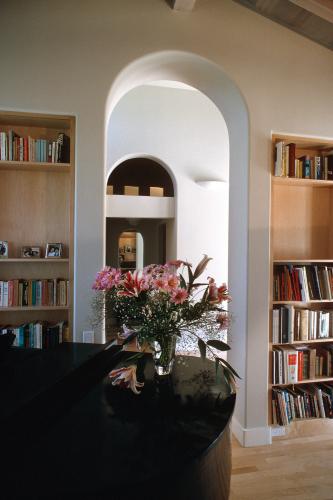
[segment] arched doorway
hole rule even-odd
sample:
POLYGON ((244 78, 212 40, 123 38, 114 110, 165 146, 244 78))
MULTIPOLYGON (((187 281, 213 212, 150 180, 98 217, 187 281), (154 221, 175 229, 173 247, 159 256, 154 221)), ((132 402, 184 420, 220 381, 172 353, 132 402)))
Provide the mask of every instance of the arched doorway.
POLYGON ((141 269, 151 263, 162 264, 174 257, 175 226, 174 195, 175 191, 172 178, 164 166, 155 159, 141 156, 127 159, 116 164, 109 175, 106 188, 106 257, 105 264, 112 267, 119 267, 125 270, 141 269), (119 245, 119 233, 128 233, 125 237, 134 239, 135 234, 135 244, 124 240, 124 245, 119 245), (127 246, 135 248, 134 252, 125 251, 127 246), (141 239, 145 242, 143 246, 141 239))
MULTIPOLYGON (((218 107, 226 122, 229 134, 230 156, 229 214, 229 286, 232 291, 233 299, 230 310, 234 311, 234 322, 232 336, 232 349, 228 357, 243 379, 239 386, 236 418, 241 432, 248 426, 247 389, 249 383, 249 372, 247 364, 248 292, 248 242, 249 228, 248 205, 249 155, 249 120, 246 104, 238 88, 221 67, 202 57, 190 53, 174 51, 166 51, 147 55, 131 63, 121 72, 111 88, 106 107, 105 126, 106 131, 111 114, 120 99, 130 90, 145 83, 162 80, 170 80, 182 82, 197 89, 207 96, 218 107)), ((260 429, 262 442, 270 439, 270 432, 267 423, 267 410, 263 409, 260 419, 256 418, 256 425, 261 425, 260 429)), ((252 385, 256 385, 256 396, 263 408, 266 404, 266 377, 262 378, 252 385)), ((255 368, 252 375, 256 377, 255 368)))

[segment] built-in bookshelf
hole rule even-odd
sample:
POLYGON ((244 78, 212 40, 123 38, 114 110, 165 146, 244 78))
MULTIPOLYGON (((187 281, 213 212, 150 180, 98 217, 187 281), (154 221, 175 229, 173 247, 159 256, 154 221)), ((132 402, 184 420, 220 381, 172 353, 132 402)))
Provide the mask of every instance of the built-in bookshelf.
POLYGON ((273 161, 271 181, 271 237, 270 244, 271 266, 270 323, 269 415, 271 424, 286 425, 294 421, 331 417, 333 412, 333 219, 331 215, 333 207, 333 141, 284 135, 273 135, 273 161))
MULTIPOLYGON (((15 299, 11 296, 0 303, 0 327, 13 327, 18 328, 24 325, 48 325, 51 332, 54 325, 62 325, 66 331, 66 339, 72 339, 73 269, 74 184, 75 176, 75 118, 70 116, 1 111, 0 116, 0 241, 8 242, 8 255, 0 257, 0 287, 8 293, 8 287, 16 293, 15 299), (51 243, 62 243, 62 254, 58 257, 48 257, 46 245, 51 243), (21 250, 25 247, 39 248, 40 252, 37 258, 24 257, 21 250), (18 298, 19 293, 27 295, 24 300, 18 298)), ((28 345, 33 346, 34 342, 32 339, 28 345)))

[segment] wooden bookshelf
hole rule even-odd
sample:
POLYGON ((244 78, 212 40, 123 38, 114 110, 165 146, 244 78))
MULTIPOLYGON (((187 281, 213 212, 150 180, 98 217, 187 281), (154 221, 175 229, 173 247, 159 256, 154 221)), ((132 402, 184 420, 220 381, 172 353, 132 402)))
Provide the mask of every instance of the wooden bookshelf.
POLYGON ((332 381, 332 377, 324 376, 320 376, 322 377, 317 377, 310 379, 305 379, 301 381, 297 382, 297 384, 292 383, 276 384, 272 384, 272 387, 285 387, 299 385, 309 384, 319 382, 323 382, 332 381))
POLYGON ((0 260, 0 264, 14 264, 12 263, 19 264, 42 264, 40 263, 49 264, 56 264, 54 263, 63 264, 68 264, 69 262, 69 258, 3 258, 1 259, 0 260))
POLYGON ((13 170, 26 171, 53 172, 62 173, 69 173, 71 166, 70 164, 60 163, 32 162, 24 161, 20 162, 14 161, 5 161, 1 160, 0 163, 0 170, 5 170, 9 171, 13 170))
POLYGON ((304 266, 308 265, 333 267, 333 220, 332 216, 333 206, 333 180, 311 179, 274 176, 275 170, 274 160, 276 143, 282 141, 287 145, 291 143, 296 144, 296 159, 308 154, 310 158, 318 156, 325 156, 333 150, 333 140, 278 134, 273 134, 272 139, 272 158, 270 231, 270 336, 269 340, 270 360, 268 390, 269 425, 273 423, 272 406, 272 389, 294 387, 321 382, 333 382, 333 377, 323 376, 302 380, 294 384, 273 384, 273 349, 283 346, 290 347, 310 346, 315 349, 333 342, 333 338, 320 338, 304 341, 297 340, 290 343, 273 343, 273 308, 281 306, 294 306, 301 309, 333 311, 333 300, 285 301, 279 300, 274 300, 273 287, 274 266, 282 265, 304 266))
POLYGON ((75 155, 75 120, 73 116, 0 111, 0 132, 14 131, 17 136, 54 141, 63 133, 69 137, 70 145, 69 162, 64 163, 39 161, 13 161, 8 158, 0 160, 0 240, 8 241, 9 257, 0 259, 0 280, 7 281, 13 279, 36 280, 61 278, 69 281, 70 291, 69 306, 48 306, 0 307, 0 325, 18 325, 22 321, 26 322, 39 320, 55 322, 68 321, 70 333, 72 339, 73 306, 74 207, 75 155), (47 243, 59 243, 63 243, 63 258, 44 258, 47 243), (21 250, 22 246, 36 246, 42 249, 41 258, 21 258, 21 250))
POLYGON ((333 337, 330 337, 326 338, 322 338, 304 341, 299 341, 297 340, 292 342, 276 343, 272 343, 272 345, 273 347, 278 346, 288 346, 310 344, 330 343, 333 343, 333 337))
POLYGON ((35 311, 65 311, 69 310, 69 306, 19 306, 15 307, 0 307, 0 312, 16 312, 35 311))

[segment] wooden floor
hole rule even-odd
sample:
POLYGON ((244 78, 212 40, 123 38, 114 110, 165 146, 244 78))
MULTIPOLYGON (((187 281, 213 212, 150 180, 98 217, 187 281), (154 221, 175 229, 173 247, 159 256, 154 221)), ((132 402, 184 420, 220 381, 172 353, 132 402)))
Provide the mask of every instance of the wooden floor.
POLYGON ((233 464, 230 500, 278 500, 282 499, 299 500, 333 500, 333 433, 325 435, 287 439, 274 438, 274 445, 248 448, 242 448, 234 438, 233 440, 233 464))

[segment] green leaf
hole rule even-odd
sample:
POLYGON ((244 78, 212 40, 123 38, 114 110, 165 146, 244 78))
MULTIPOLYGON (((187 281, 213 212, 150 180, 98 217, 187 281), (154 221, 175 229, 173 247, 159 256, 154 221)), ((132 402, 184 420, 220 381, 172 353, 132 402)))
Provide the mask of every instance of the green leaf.
POLYGON ((215 358, 215 369, 216 375, 217 377, 219 366, 220 366, 220 362, 219 358, 215 358))
POLYGON ((203 304, 207 301, 207 297, 209 289, 209 287, 207 286, 201 300, 202 305, 203 304))
POLYGON ((216 339, 212 339, 207 341, 207 345, 211 346, 212 347, 221 351, 226 351, 230 350, 230 348, 227 344, 222 341, 216 339))
POLYGON ((198 345, 200 352, 201 358, 204 359, 206 358, 206 346, 205 342, 201 339, 199 337, 198 341, 198 345))
POLYGON ((194 279, 194 276, 191 268, 189 266, 188 268, 189 282, 189 286, 191 287, 193 283, 194 279))
POLYGON ((226 366, 231 372, 233 375, 240 379, 242 378, 238 375, 238 374, 227 361, 221 358, 219 358, 220 362, 226 366))
POLYGON ((203 272, 207 266, 208 262, 213 259, 211 258, 206 255, 204 255, 204 256, 200 262, 198 264, 194 272, 194 280, 198 278, 203 272))
POLYGON ((187 287, 186 281, 185 280, 183 276, 181 274, 180 277, 180 284, 181 288, 186 289, 187 287))

